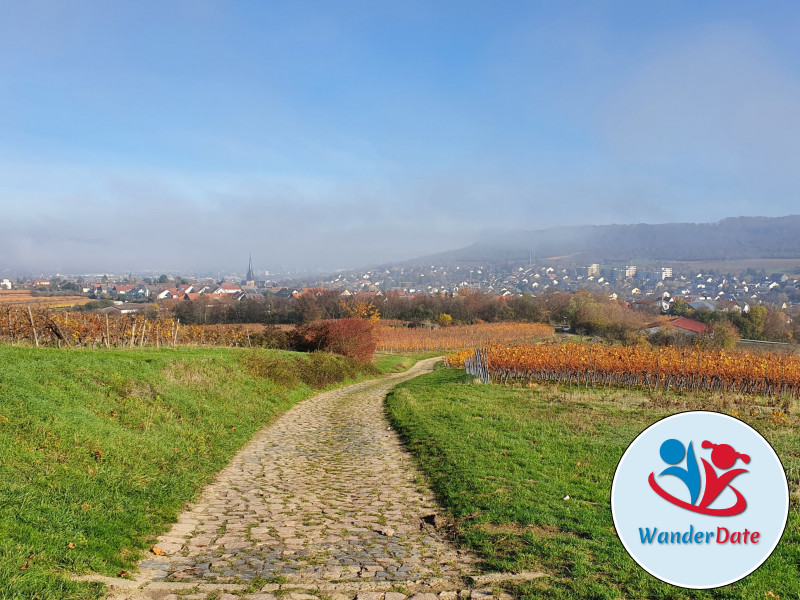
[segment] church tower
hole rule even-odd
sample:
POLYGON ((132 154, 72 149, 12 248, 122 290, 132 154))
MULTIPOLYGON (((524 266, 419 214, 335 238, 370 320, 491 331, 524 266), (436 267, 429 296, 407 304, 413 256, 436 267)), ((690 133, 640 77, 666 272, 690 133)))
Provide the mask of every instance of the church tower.
POLYGON ((252 254, 250 254, 249 258, 247 274, 246 275, 246 281, 245 285, 252 287, 255 287, 255 276, 253 272, 252 265, 252 254))

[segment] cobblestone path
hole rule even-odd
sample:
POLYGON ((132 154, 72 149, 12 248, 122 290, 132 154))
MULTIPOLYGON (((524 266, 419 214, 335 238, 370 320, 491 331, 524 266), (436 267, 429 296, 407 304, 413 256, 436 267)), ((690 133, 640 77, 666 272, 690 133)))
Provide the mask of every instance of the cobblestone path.
POLYGON ((383 401, 392 385, 431 370, 434 359, 420 362, 407 372, 323 393, 302 402, 253 437, 157 545, 166 555, 152 555, 140 563, 140 573, 135 581, 109 580, 111 600, 235 599, 268 600, 284 596, 289 600, 320 598, 334 600, 402 600, 409 596, 422 600, 492 597, 488 590, 472 589, 466 577, 475 572, 473 556, 456 548, 442 535, 432 494, 421 485, 418 473, 384 414, 383 401))

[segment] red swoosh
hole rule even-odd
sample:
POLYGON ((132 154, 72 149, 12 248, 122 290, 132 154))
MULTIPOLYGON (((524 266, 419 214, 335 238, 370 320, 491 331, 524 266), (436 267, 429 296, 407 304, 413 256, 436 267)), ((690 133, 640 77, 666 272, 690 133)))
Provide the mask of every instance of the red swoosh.
POLYGON ((737 500, 735 504, 729 508, 719 509, 715 509, 697 506, 690 504, 673 496, 661 488, 655 481, 654 473, 651 473, 648 479, 651 488, 660 496, 669 502, 680 507, 690 511, 702 514, 716 516, 731 516, 739 514, 745 510, 747 506, 747 502, 741 493, 733 486, 729 486, 732 491, 736 494, 737 500))

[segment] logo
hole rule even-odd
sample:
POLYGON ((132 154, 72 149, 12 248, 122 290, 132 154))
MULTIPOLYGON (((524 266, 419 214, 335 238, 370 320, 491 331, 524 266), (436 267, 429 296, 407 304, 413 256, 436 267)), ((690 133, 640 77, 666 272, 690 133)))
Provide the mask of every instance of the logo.
POLYGON ((671 466, 663 470, 658 476, 670 475, 676 477, 684 483, 690 496, 689 502, 677 498, 666 491, 656 482, 655 472, 651 472, 648 478, 649 485, 657 494, 672 504, 693 512, 707 515, 730 516, 742 513, 747 507, 746 499, 739 490, 731 485, 732 479, 749 471, 742 468, 728 470, 740 459, 746 464, 750 462, 749 455, 737 452, 730 444, 715 444, 707 440, 703 441, 701 447, 705 449, 712 449, 710 456, 713 467, 705 458, 701 458, 704 470, 704 478, 701 474, 691 441, 686 450, 682 442, 673 438, 662 442, 660 449, 660 455, 663 461, 671 466), (731 506, 724 508, 708 508, 727 487, 735 494, 736 502, 731 506), (705 479, 705 490, 701 499, 700 492, 703 485, 705 479), (684 461, 685 456, 686 467, 677 466, 684 461), (718 474, 714 467, 726 472, 718 474))
POLYGON ((665 582, 685 588, 706 589, 728 585, 750 574, 766 560, 780 541, 788 518, 789 496, 785 473, 779 458, 766 440, 747 424, 727 415, 703 411, 691 411, 670 416, 651 425, 632 442, 621 458, 614 476, 611 493, 611 508, 616 532, 629 555, 646 571, 665 582))

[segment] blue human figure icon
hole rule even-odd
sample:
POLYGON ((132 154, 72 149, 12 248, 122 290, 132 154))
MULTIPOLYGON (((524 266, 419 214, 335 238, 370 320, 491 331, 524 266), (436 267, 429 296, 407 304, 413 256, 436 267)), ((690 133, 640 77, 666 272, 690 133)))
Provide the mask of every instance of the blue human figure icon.
POLYGON ((666 463, 672 465, 661 472, 658 476, 669 475, 676 476, 684 482, 688 489, 690 494, 690 503, 694 505, 699 495, 701 486, 700 470, 694 452, 692 443, 690 442, 687 451, 684 447, 683 443, 676 439, 668 439, 661 444, 660 451, 660 456, 666 463), (686 455, 686 468, 676 466, 684 459, 686 455))

